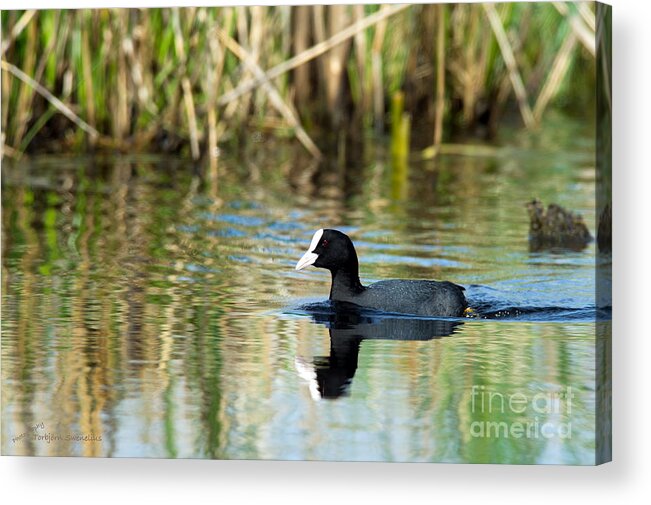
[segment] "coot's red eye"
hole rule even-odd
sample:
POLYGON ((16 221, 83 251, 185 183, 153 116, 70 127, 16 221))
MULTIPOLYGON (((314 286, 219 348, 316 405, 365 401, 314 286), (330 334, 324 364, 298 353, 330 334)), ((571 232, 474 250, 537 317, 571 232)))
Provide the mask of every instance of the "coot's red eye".
POLYGON ((322 242, 322 247, 327 247, 328 244, 328 240, 326 239, 325 238, 322 242))

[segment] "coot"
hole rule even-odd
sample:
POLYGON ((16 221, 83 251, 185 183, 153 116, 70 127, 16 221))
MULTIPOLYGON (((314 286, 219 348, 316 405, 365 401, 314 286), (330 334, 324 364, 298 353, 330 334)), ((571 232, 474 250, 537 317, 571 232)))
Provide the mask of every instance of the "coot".
POLYGON ((330 300, 349 303, 368 308, 389 312, 426 316, 458 317, 464 315, 467 305, 462 287, 447 281, 442 282, 425 280, 390 280, 380 281, 367 286, 362 285, 359 278, 358 258, 353 244, 349 237, 340 231, 331 229, 319 229, 314 235, 307 251, 296 265, 296 270, 300 270, 310 265, 330 270, 332 277, 330 300))

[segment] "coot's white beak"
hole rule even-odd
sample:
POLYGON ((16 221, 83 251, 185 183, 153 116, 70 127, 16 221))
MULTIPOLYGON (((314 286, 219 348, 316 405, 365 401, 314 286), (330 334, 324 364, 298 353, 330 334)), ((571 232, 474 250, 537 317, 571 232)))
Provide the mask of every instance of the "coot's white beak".
POLYGON ((319 255, 308 250, 301 258, 297 263, 295 269, 300 270, 304 268, 313 264, 317 259, 319 255))
POLYGON ((323 234, 323 229, 319 229, 314 235, 307 251, 300 259, 297 263, 295 269, 300 270, 315 263, 319 255, 313 252, 318 245, 321 238, 323 234))

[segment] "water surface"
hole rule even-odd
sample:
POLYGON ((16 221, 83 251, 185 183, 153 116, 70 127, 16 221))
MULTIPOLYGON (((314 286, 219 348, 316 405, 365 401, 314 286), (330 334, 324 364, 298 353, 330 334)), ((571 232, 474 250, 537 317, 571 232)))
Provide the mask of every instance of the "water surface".
POLYGON ((580 251, 528 252, 526 202, 536 196, 581 212, 594 235, 594 145, 589 141, 592 130, 572 125, 508 139, 506 155, 494 158, 443 157, 431 164, 413 163, 406 177, 394 174, 382 153, 367 152, 355 166, 328 164, 306 177, 307 162, 289 149, 255 157, 221 159, 218 188, 184 160, 153 157, 39 158, 3 165, 2 216, 2 454, 172 457, 592 464, 595 450, 595 315, 609 319, 609 308, 595 308, 595 245, 580 251), (363 283, 388 278, 449 279, 466 287, 468 299, 481 318, 433 321, 370 313, 337 314, 328 304, 329 273, 319 269, 293 270, 315 229, 333 226, 351 235, 358 249, 363 283))

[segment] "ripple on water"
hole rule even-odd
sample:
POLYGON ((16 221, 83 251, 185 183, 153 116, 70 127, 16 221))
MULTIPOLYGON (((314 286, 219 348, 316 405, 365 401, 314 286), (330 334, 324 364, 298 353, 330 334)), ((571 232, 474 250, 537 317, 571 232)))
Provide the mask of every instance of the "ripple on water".
MULTIPOLYGON (((166 168, 137 167, 147 175, 123 182, 123 162, 106 168, 111 177, 85 172, 80 160, 61 172, 72 179, 75 192, 62 194, 24 179, 25 170, 16 171, 12 191, 3 191, 3 226, 9 240, 3 241, 2 339, 2 380, 8 391, 7 409, 3 404, 3 429, 14 434, 42 418, 72 430, 83 424, 112 438, 100 455, 141 455, 173 457, 375 459, 439 461, 477 461, 489 455, 502 462, 545 462, 548 447, 561 448, 559 462, 591 462, 594 455, 593 431, 595 404, 595 317, 610 319, 611 307, 594 308, 594 244, 580 252, 528 253, 526 216, 521 203, 531 199, 531 187, 547 200, 559 194, 560 203, 593 212, 594 200, 589 177, 577 180, 572 170, 553 168, 553 179, 545 169, 545 156, 537 161, 501 166, 478 160, 466 172, 454 170, 457 160, 446 160, 451 182, 415 170, 410 191, 422 192, 404 202, 393 199, 389 187, 363 185, 353 200, 302 196, 283 181, 270 184, 238 180, 233 169, 224 179, 223 212, 215 211, 214 198, 204 195, 186 199, 192 178, 176 170, 178 187, 170 191, 166 168), (316 229, 323 226, 343 229, 357 244, 365 280, 393 277, 447 279, 465 285, 468 299, 481 318, 442 319, 364 312, 343 318, 327 302, 331 274, 322 269, 293 270, 316 229), (517 446, 506 440, 474 440, 468 436, 468 423, 483 416, 472 410, 470 393, 475 384, 502 393, 555 390, 567 384, 578 390, 572 422, 578 433, 569 441, 534 440, 517 446), (66 202, 54 204, 47 191, 66 202)), ((2 451, 16 450, 4 440, 2 451)))

